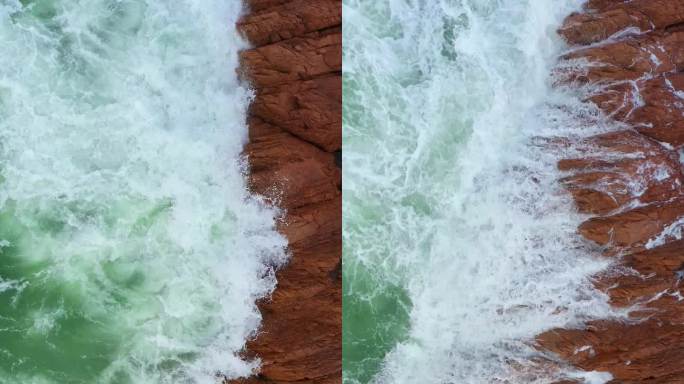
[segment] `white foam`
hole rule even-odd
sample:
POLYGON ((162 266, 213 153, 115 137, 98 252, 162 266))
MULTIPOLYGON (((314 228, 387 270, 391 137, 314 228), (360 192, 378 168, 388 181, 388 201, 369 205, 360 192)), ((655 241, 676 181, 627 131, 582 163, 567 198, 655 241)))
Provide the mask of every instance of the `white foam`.
MULTIPOLYGON (((593 289, 588 277, 606 267, 607 261, 594 257, 574 231, 583 218, 573 212, 572 202, 557 184, 556 162, 566 149, 552 150, 549 145, 534 145, 536 137, 579 137, 613 128, 592 105, 579 103, 579 96, 571 90, 552 89, 549 75, 563 46, 555 32, 564 17, 579 6, 580 1, 442 1, 426 2, 345 0, 344 74, 345 78, 344 181, 345 264, 360 263, 383 279, 405 288, 412 302, 409 337, 390 352, 375 383, 545 383, 564 374, 562 370, 549 375, 536 370, 530 358, 540 353, 528 345, 536 335, 550 328, 578 325, 585 319, 614 315, 604 296, 593 289)), ((585 373, 595 382, 607 381, 605 373, 585 373)))
POLYGON ((593 346, 589 345, 584 345, 584 346, 574 349, 576 350, 572 353, 575 355, 576 355, 580 353, 587 352, 591 355, 595 355, 595 350, 594 352, 593 346))
POLYGON ((683 238, 684 230, 684 217, 681 217, 675 221, 667 226, 657 235, 650 239, 645 245, 646 249, 652 249, 665 244, 670 241, 676 240, 680 240, 683 238))
POLYGON ((613 376, 608 372, 591 371, 589 372, 582 372, 569 375, 570 378, 581 379, 583 384, 604 384, 612 380, 613 376))
MULTIPOLYGON (((0 4, 0 37, 3 42, 0 65, 0 157, 3 180, 0 199, 4 211, 13 211, 17 221, 30 233, 31 242, 16 245, 32 248, 22 256, 29 262, 48 260, 51 266, 42 278, 68 282, 84 300, 83 307, 89 316, 106 318, 123 339, 119 356, 103 374, 102 383, 123 371, 135 384, 185 383, 214 383, 216 371, 231 377, 246 375, 256 369, 259 361, 246 361, 238 354, 261 321, 254 300, 269 294, 275 286, 274 267, 285 261, 285 239, 274 230, 278 213, 247 193, 240 154, 247 137, 245 113, 252 94, 236 80, 237 52, 246 46, 233 27, 243 6, 240 0, 120 1, 97 0, 85 2, 65 0, 53 2, 55 15, 49 22, 36 20, 17 0, 0 4), (41 232, 41 218, 60 221, 61 229, 53 233, 41 232), (114 294, 127 294, 126 306, 115 305, 114 294), (127 281, 143 276, 134 288, 127 288, 127 281), (180 363, 174 368, 162 368, 170 362, 180 363)), ((59 313, 36 313, 35 331, 50 332, 59 313)), ((52 382, 47 378, 34 378, 25 382, 52 382)), ((0 290, 17 286, 0 281, 0 290)))

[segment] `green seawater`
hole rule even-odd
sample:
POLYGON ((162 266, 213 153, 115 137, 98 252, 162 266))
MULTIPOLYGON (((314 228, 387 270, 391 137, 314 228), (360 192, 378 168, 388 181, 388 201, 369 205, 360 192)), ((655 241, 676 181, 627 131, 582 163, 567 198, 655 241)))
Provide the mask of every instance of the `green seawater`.
POLYGON ((251 374, 258 364, 238 355, 245 342, 256 331, 261 318, 254 301, 270 293, 275 285, 274 268, 285 260, 285 240, 275 231, 275 212, 250 196, 245 187, 241 151, 246 138, 245 113, 251 95, 236 81, 237 52, 245 46, 233 28, 243 6, 240 0, 191 0, 169 1, 135 0, 0 0, 0 156, 0 384, 175 384, 214 383, 218 377, 232 378, 251 374))
POLYGON ((571 377, 603 380, 606 375, 566 371, 567 367, 537 364, 545 359, 532 345, 535 336, 547 330, 610 314, 602 293, 596 292, 587 278, 607 265, 596 257, 575 233, 580 220, 566 194, 559 188, 557 160, 570 154, 540 144, 547 138, 582 137, 606 125, 599 113, 576 94, 554 86, 553 69, 564 47, 556 31, 564 17, 580 6, 581 0, 343 0, 343 380, 345 384, 481 384, 486 383, 545 384, 571 377))
POLYGON ((410 301, 406 293, 401 287, 377 280, 377 277, 365 269, 362 264, 350 265, 351 261, 346 261, 344 266, 343 295, 343 357, 345 381, 368 383, 378 371, 385 356, 397 342, 405 339, 408 331, 408 315, 410 308, 410 301))
MULTIPOLYGON (((126 326, 126 311, 140 312, 141 298, 150 295, 145 290, 150 284, 143 264, 137 265, 134 261, 152 225, 157 224, 171 205, 163 204, 156 208, 148 202, 123 201, 119 204, 108 202, 101 204, 115 209, 99 212, 94 208, 88 212, 77 212, 86 206, 87 202, 77 201, 71 204, 59 205, 46 209, 40 209, 29 204, 28 210, 18 209, 14 202, 6 202, 0 220, 0 237, 9 244, 2 248, 0 274, 5 285, 0 294, 0 335, 2 342, 0 349, 4 357, 0 362, 1 381, 7 383, 32 382, 87 383, 97 381, 126 348, 131 337, 136 337, 136 331, 126 326), (125 220, 129 222, 126 250, 109 246, 88 249, 79 247, 69 249, 70 238, 80 235, 79 230, 65 221, 71 214, 86 215, 113 223, 125 220), (78 268, 82 274, 74 276, 69 268, 78 268), (98 261, 88 265, 80 259, 93 259, 98 261)), ((109 382, 126 383, 134 379, 120 370, 109 378, 109 382)), ((149 299, 150 311, 159 304, 149 299)), ((107 229, 114 230, 114 224, 107 229)))
MULTIPOLYGON (((371 383, 382 369, 386 357, 398 344, 409 340, 410 318, 413 304, 408 291, 415 265, 421 265, 421 255, 428 252, 430 240, 429 224, 440 218, 439 196, 450 192, 449 181, 458 181, 458 171, 451 166, 469 135, 472 123, 463 111, 466 107, 479 108, 475 99, 470 107, 457 102, 466 90, 460 90, 449 95, 441 92, 440 87, 455 83, 461 69, 450 44, 457 30, 464 27, 465 16, 439 18, 435 24, 428 14, 423 22, 409 14, 399 14, 392 1, 371 1, 349 0, 343 2, 344 22, 343 113, 344 162, 343 171, 343 374, 345 383, 371 383), (441 48, 432 55, 414 56, 423 49, 429 49, 423 44, 435 44, 441 48)), ((421 9, 422 5, 405 2, 400 7, 421 9)))

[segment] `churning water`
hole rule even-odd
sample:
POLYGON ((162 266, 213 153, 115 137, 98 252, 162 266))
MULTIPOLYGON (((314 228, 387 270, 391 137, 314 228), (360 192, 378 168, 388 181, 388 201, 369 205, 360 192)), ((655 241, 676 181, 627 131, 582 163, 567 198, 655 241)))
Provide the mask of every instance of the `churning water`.
POLYGON ((245 113, 251 94, 236 82, 237 50, 244 47, 233 26, 243 6, 239 0, 189 0, 167 1, 135 0, 0 0, 0 283, 0 384, 103 383, 109 384, 214 383, 219 373, 231 377, 250 373, 258 362, 242 360, 237 354, 261 320, 254 302, 274 289, 273 266, 284 261, 284 239, 273 229, 277 213, 247 194, 239 155, 246 140, 245 113))
POLYGON ((606 266, 606 262, 595 257, 574 232, 582 217, 574 212, 568 196, 559 189, 556 162, 564 149, 549 138, 588 135, 608 128, 595 107, 581 103, 579 95, 565 89, 553 89, 551 72, 564 45, 555 32, 565 16, 581 5, 577 0, 344 0, 344 270, 344 383, 457 383, 549 383, 561 376, 583 377, 589 382, 602 383, 611 375, 573 371, 531 346, 536 334, 553 327, 578 325, 582 320, 612 314, 604 296, 592 289, 588 277, 606 266))

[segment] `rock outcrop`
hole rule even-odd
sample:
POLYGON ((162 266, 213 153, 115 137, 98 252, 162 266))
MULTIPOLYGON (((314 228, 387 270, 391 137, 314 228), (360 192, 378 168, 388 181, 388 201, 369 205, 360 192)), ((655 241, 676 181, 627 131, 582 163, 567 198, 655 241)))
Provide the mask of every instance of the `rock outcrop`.
POLYGON ((681 282, 684 277, 684 176, 679 152, 684 144, 684 0, 589 0, 582 12, 569 16, 559 31, 571 45, 570 52, 562 58, 560 80, 589 91, 588 100, 593 101, 605 114, 622 123, 625 129, 570 142, 580 157, 559 161, 559 168, 568 174, 562 181, 574 198, 580 211, 593 216, 579 226, 579 233, 616 261, 613 268, 595 277, 595 286, 607 294, 613 306, 629 310, 629 319, 592 321, 582 329, 554 329, 537 337, 539 348, 551 351, 582 370, 610 372, 614 378, 611 383, 684 383, 684 299, 681 282))
POLYGON ((249 143, 244 151, 250 165, 250 188, 284 210, 285 214, 279 230, 288 238, 291 260, 278 274, 278 286, 272 297, 258 304, 264 319, 256 339, 248 341, 246 355, 262 359, 261 371, 257 376, 238 381, 242 383, 341 383, 341 173, 339 156, 341 152, 341 0, 247 0, 248 14, 241 19, 237 27, 255 47, 241 52, 241 76, 254 87, 255 97, 249 112, 249 143))

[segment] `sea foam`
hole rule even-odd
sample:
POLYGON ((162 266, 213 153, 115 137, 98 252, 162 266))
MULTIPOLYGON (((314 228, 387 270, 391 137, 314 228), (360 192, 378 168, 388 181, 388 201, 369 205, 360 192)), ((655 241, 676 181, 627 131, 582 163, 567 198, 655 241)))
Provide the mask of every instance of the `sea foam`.
MULTIPOLYGON (((368 311, 344 322, 345 383, 548 383, 576 372, 533 347, 535 335, 552 328, 578 326, 586 319, 620 315, 612 312, 603 294, 593 289, 589 277, 608 266, 575 232, 584 217, 576 213, 568 195, 560 188, 556 163, 561 156, 573 156, 553 138, 586 136, 611 129, 608 122, 593 105, 581 103, 579 95, 561 87, 555 88, 551 73, 564 46, 556 31, 565 16, 580 6, 581 1, 511 0, 366 1, 344 0, 344 216, 345 302, 366 304, 368 311), (405 298, 387 305, 387 291, 403 290, 405 298), (364 348, 380 357, 374 360, 362 358, 364 348), (380 323, 386 310, 400 314, 380 323), (371 349, 368 345, 385 345, 384 350, 371 349)), ((594 383, 606 377, 586 372, 594 383)))
POLYGON ((243 6, 239 0, 182 0, 178 1, 102 0, 86 1, 61 0, 5 1, 0 4, 0 37, 4 43, 0 59, 0 235, 0 383, 124 383, 145 384, 176 383, 214 383, 220 374, 230 378, 249 374, 259 365, 238 355, 261 321, 254 301, 269 294, 275 286, 274 268, 285 261, 285 239, 274 230, 278 213, 247 192, 241 150, 247 138, 246 110, 252 95, 236 78, 237 51, 246 47, 234 28, 243 6))

